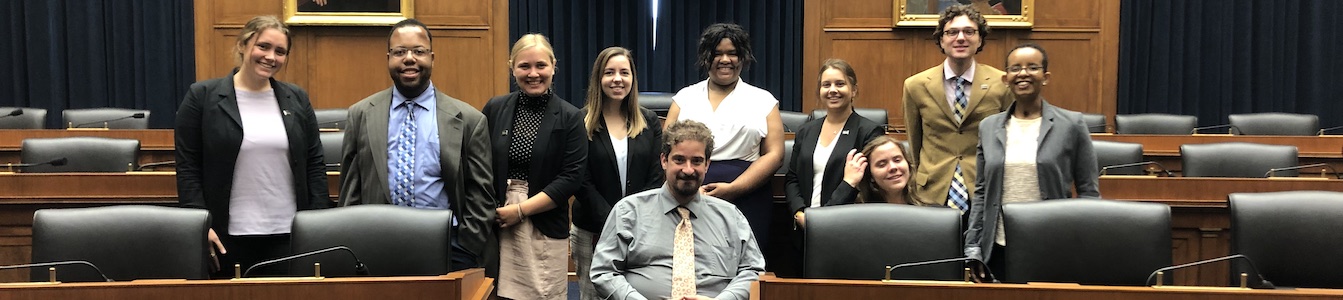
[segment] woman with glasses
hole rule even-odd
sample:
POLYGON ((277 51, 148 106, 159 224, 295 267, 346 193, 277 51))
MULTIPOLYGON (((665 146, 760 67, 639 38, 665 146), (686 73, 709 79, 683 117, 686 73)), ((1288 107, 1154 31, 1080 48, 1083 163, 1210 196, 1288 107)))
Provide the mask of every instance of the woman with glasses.
POLYGON ((990 116, 981 122, 979 134, 980 147, 977 157, 979 175, 971 206, 968 229, 965 236, 965 255, 986 261, 996 278, 1004 278, 1004 258, 1009 244, 1003 230, 1001 210, 1004 204, 1079 197, 1099 198, 1098 181, 1099 172, 1088 129, 1080 113, 1053 106, 1046 102, 1040 94, 1051 78, 1045 51, 1039 45, 1025 44, 1012 49, 1008 54, 1006 73, 1002 78, 1016 100, 1003 112, 990 116))

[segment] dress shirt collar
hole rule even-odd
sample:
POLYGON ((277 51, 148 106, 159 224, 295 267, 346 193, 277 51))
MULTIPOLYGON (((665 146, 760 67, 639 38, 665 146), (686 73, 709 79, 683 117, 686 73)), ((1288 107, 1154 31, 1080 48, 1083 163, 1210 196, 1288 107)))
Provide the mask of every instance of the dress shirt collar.
MULTIPOLYGON (((664 184, 659 190, 660 199, 656 202, 657 209, 665 214, 673 214, 678 206, 681 206, 673 196, 670 190, 670 186, 664 183, 664 184)), ((705 202, 701 193, 696 193, 688 203, 684 205, 687 209, 691 211, 691 219, 695 219, 698 212, 703 211, 705 202)))
MULTIPOLYGON (((434 100, 434 96, 436 93, 436 89, 431 82, 425 91, 415 98, 411 100, 420 107, 428 108, 430 103, 434 100)), ((392 108, 400 108, 406 102, 407 98, 404 94, 403 96, 398 89, 394 88, 392 90, 392 108)))
MULTIPOLYGON (((970 64, 970 68, 967 69, 965 73, 958 77, 960 77, 968 82, 974 83, 974 75, 977 64, 972 58, 970 64)), ((950 81, 952 78, 957 77, 954 73, 952 67, 950 63, 950 57, 944 61, 943 69, 944 71, 944 81, 950 81)))

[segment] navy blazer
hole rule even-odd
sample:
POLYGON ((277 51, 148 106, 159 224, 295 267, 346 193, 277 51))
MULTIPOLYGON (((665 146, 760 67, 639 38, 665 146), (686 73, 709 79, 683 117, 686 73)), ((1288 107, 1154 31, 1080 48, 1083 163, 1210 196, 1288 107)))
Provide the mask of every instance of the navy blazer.
MULTIPOLYGON (((821 205, 826 206, 851 203, 853 197, 841 196, 837 198, 833 195, 839 185, 849 185, 843 181, 845 160, 849 150, 861 150, 865 144, 875 138, 885 134, 883 126, 865 118, 854 112, 847 119, 826 164, 822 178, 821 205)), ((814 182, 813 158, 824 122, 824 118, 808 121, 796 132, 788 171, 786 178, 785 195, 792 212, 801 211, 811 206, 811 198, 814 182)), ((850 191, 844 195, 854 194, 850 191)))
MULTIPOLYGON (((211 215, 211 228, 221 235, 228 234, 230 200, 236 161, 243 137, 243 130, 232 76, 193 83, 176 113, 175 129, 176 173, 179 204, 184 207, 208 209, 211 215)), ((272 79, 270 83, 277 99, 289 144, 289 167, 292 171, 296 206, 300 210, 326 208, 331 204, 320 136, 314 112, 306 92, 299 87, 272 79)))
POLYGON ((587 175, 583 188, 576 197, 572 210, 574 226, 594 233, 600 234, 612 207, 626 196, 662 186, 665 180, 665 174, 660 163, 662 127, 657 115, 649 109, 639 107, 647 126, 637 137, 627 139, 627 179, 621 182, 613 145, 603 122, 599 122, 600 126, 588 144, 587 175))
MULTIPOLYGON (((532 152, 528 181, 529 185, 528 198, 544 191, 551 197, 555 205, 554 209, 528 216, 536 228, 550 238, 567 239, 569 235, 569 213, 568 202, 582 187, 588 148, 582 112, 557 95, 552 95, 548 102, 538 129, 532 152)), ((495 193, 499 199, 497 206, 505 205, 509 165, 509 148, 515 113, 521 92, 516 91, 508 94, 494 97, 485 105, 483 111, 488 121, 492 145, 495 193)))
MULTIPOLYGON (((1041 99, 1042 106, 1036 163, 1039 190, 1043 200, 1074 198, 1074 188, 1078 197, 1089 198, 1100 198, 1098 187, 1099 173, 1089 131, 1080 113, 1053 106, 1041 99)), ((996 237, 997 224, 1001 212, 1005 170, 1005 155, 1006 127, 1016 106, 1015 102, 1005 111, 985 118, 980 125, 979 135, 980 143, 977 158, 977 167, 979 172, 969 214, 969 223, 965 236, 965 255, 987 261, 990 257, 996 237)))

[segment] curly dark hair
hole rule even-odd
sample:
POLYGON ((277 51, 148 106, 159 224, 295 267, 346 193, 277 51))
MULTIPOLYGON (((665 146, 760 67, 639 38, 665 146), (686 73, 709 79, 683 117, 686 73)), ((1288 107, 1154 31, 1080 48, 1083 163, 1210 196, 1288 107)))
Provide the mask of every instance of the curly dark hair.
POLYGON ((954 5, 947 8, 941 12, 938 22, 938 26, 932 34, 933 42, 938 46, 940 50, 945 51, 941 45, 941 41, 946 24, 951 22, 955 18, 963 15, 968 17, 972 21, 976 23, 978 34, 981 40, 980 44, 976 51, 976 55, 983 50, 984 45, 983 41, 987 38, 991 30, 986 19, 983 15, 970 5, 954 5))
POLYGON ((725 38, 730 40, 737 49, 737 55, 740 59, 742 64, 742 71, 745 71, 755 60, 750 41, 750 37, 746 30, 739 25, 730 23, 718 23, 709 26, 705 29, 701 36, 698 47, 698 60, 697 64, 703 72, 708 72, 712 67, 716 49, 721 40, 725 38))

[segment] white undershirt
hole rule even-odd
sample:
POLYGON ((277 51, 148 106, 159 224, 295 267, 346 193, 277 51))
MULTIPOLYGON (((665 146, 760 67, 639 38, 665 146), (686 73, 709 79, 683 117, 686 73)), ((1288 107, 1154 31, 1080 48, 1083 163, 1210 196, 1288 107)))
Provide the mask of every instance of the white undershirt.
POLYGON ((295 194, 293 188, 294 177, 289 165, 289 143, 283 120, 285 113, 291 114, 295 112, 281 112, 273 90, 254 92, 238 90, 236 94, 243 131, 243 139, 236 159, 232 186, 230 194, 228 231, 230 235, 256 235, 289 233, 296 210, 295 194))
POLYGON ((626 188, 628 185, 628 140, 626 136, 615 137, 617 136, 607 135, 609 136, 614 150, 614 154, 616 161, 621 184, 620 184, 622 195, 626 194, 626 188))
MULTIPOLYGON (((1041 201, 1041 195, 1037 172, 1037 158, 1041 118, 1029 119, 1019 119, 1014 116, 1010 118, 1006 130, 1005 165, 1003 177, 1004 179, 1002 204, 1041 201)), ((1003 221, 1000 212, 995 239, 995 243, 1006 246, 1006 241, 1003 221)))
POLYGON ((832 153, 840 135, 836 134, 828 144, 830 146, 823 146, 818 137, 818 142, 813 154, 812 160, 813 176, 812 180, 811 207, 817 207, 821 206, 822 181, 829 158, 832 153))

